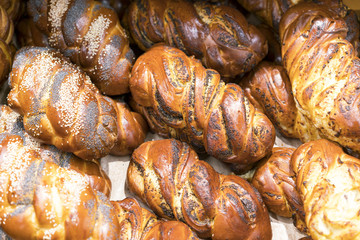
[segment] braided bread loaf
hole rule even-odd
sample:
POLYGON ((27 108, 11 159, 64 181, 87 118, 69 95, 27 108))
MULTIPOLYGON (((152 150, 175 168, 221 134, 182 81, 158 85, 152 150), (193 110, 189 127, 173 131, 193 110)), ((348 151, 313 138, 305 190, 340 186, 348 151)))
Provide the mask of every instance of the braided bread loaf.
POLYGON ((272 238, 269 215, 256 189, 243 179, 234 175, 220 175, 207 163, 199 160, 195 152, 186 144, 176 140, 168 139, 164 140, 146 142, 134 151, 128 168, 127 183, 130 190, 139 197, 160 217, 170 219, 175 219, 185 222, 203 238, 222 239, 260 239, 264 240, 272 238))
POLYGON ((185 224, 177 222, 165 223, 156 219, 154 215, 139 206, 135 200, 127 199, 122 202, 111 202, 104 194, 93 189, 83 173, 68 168, 64 168, 55 163, 42 159, 40 154, 30 146, 24 146, 21 136, 6 133, 0 133, 0 226, 9 236, 18 239, 130 239, 134 240, 163 239, 197 239, 191 231, 185 224), (172 238, 167 230, 172 230, 174 234, 182 233, 179 237, 187 236, 183 238, 172 238))
POLYGON ((287 217, 293 217, 295 226, 301 231, 307 233, 308 231, 305 222, 305 215, 302 200, 296 189, 295 178, 290 166, 290 160, 292 155, 295 150, 294 148, 281 148, 277 147, 272 149, 272 154, 261 161, 256 170, 251 182, 261 195, 268 210, 280 216, 287 217))
POLYGON ((46 143, 51 144, 64 151, 71 152, 83 159, 95 159, 100 158, 110 153, 117 154, 128 154, 144 140, 146 132, 146 124, 140 115, 130 111, 122 104, 100 94, 96 87, 91 83, 89 77, 76 67, 70 63, 57 51, 51 49, 34 47, 21 49, 15 57, 13 68, 10 78, 10 84, 11 90, 8 96, 8 104, 24 116, 24 128, 32 136, 46 143))
POLYGON ((109 178, 101 168, 97 160, 85 161, 76 157, 73 154, 60 151, 55 147, 50 145, 42 144, 38 142, 25 132, 23 124, 23 118, 9 107, 5 105, 0 105, 0 133, 5 133, 13 135, 17 135, 21 137, 24 145, 37 151, 43 160, 52 162, 62 167, 74 170, 84 174, 93 189, 101 192, 109 197, 111 189, 111 183, 109 178))
MULTIPOLYGON (((82 68, 91 78, 94 83, 102 93, 109 95, 117 95, 125 93, 129 91, 128 84, 131 67, 134 61, 134 55, 130 47, 125 31, 121 26, 116 13, 113 9, 93 0, 86 0, 82 1, 72 0, 63 0, 59 1, 49 0, 30 0, 28 6, 28 11, 39 31, 48 36, 48 42, 50 46, 61 50, 61 52, 82 68)), ((36 32, 31 34, 36 37, 36 32)))
POLYGON ((244 90, 246 96, 255 107, 266 114, 272 122, 283 135, 287 137, 298 137, 294 129, 295 121, 297 113, 296 107, 293 96, 291 92, 291 85, 285 69, 281 66, 267 62, 262 62, 243 79, 241 80, 240 85, 244 90))
POLYGON ((137 105, 137 110, 143 113, 149 123, 152 130, 164 137, 173 137, 189 143, 199 152, 206 152, 216 158, 226 162, 233 163, 233 167, 239 171, 247 169, 250 165, 263 157, 271 151, 275 137, 274 127, 266 116, 255 109, 245 96, 242 89, 237 84, 226 84, 220 80, 220 76, 216 71, 204 68, 198 60, 188 57, 181 51, 175 48, 162 45, 157 45, 139 57, 134 65, 130 82, 131 93, 137 105))
POLYGON ((283 62, 290 78, 298 112, 295 124, 295 130, 303 142, 323 138, 329 139, 358 152, 360 151, 359 139, 360 133, 359 91, 360 77, 360 62, 356 55, 353 45, 345 39, 347 32, 346 22, 337 15, 323 6, 311 3, 304 3, 297 5, 286 12, 280 24, 280 34, 282 41, 282 48, 283 62))
POLYGON ((296 177, 296 185, 304 204, 304 208, 306 216, 305 220, 310 232, 312 239, 343 240, 349 240, 360 239, 360 218, 359 214, 360 210, 360 163, 358 159, 344 153, 342 149, 337 145, 327 140, 323 139, 306 143, 300 146, 293 154, 291 160, 291 165, 296 177))
POLYGON ((253 25, 249 25, 243 15, 235 9, 227 6, 222 5, 218 6, 202 1, 194 3, 184 0, 177 1, 165 0, 141 0, 132 2, 129 8, 127 25, 133 38, 141 49, 146 50, 156 43, 160 42, 164 42, 168 45, 176 47, 180 49, 189 55, 194 55, 201 60, 206 67, 215 69, 224 77, 234 77, 250 70, 265 57, 267 50, 266 40, 262 35, 253 25))
POLYGON ((114 209, 111 206, 110 202, 103 194, 92 189, 84 175, 77 171, 70 169, 63 168, 54 163, 42 160, 38 152, 29 147, 24 145, 21 136, 0 133, 0 226, 7 234, 16 239, 70 239, 86 239, 90 237, 97 240, 106 235, 109 239, 116 239, 118 226, 114 209))

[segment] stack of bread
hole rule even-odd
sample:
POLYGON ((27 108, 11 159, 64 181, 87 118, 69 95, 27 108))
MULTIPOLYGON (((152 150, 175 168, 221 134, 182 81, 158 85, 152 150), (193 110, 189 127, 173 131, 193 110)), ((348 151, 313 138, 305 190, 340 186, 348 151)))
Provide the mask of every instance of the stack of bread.
POLYGON ((360 239, 360 122, 360 59, 360 26, 356 13, 339 0, 240 0, 236 1, 186 0, 101 0, 0 0, 0 80, 4 82, 6 105, 0 106, 0 230, 2 239, 130 239, 134 240, 207 239, 225 240, 246 239, 284 239, 276 219, 294 224, 287 239, 360 239), (282 142, 293 143, 284 148, 282 142))

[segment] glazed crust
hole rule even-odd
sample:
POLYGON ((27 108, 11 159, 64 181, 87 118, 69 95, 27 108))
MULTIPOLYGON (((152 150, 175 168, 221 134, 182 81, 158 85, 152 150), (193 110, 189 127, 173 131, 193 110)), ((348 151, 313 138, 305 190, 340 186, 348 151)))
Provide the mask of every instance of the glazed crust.
POLYGON ((146 142, 133 152, 129 166, 127 177, 127 184, 130 190, 150 207, 160 218, 175 219, 185 222, 203 238, 222 239, 271 239, 272 236, 268 212, 257 190, 242 178, 234 175, 222 175, 218 173, 207 163, 199 160, 195 152, 185 143, 172 139, 146 142))
POLYGON ((72 0, 63 0, 59 1, 45 0, 38 1, 31 0, 28 5, 28 12, 35 24, 37 28, 31 35, 36 37, 36 31, 40 31, 48 37, 48 43, 50 47, 60 49, 63 54, 70 58, 72 62, 80 66, 91 78, 94 83, 102 93, 109 95, 117 95, 125 93, 129 91, 128 84, 129 76, 134 59, 134 55, 129 46, 129 42, 124 29, 121 26, 116 12, 111 8, 93 0, 78 1, 72 0))
POLYGON ((302 199, 296 189, 295 178, 294 174, 290 166, 290 160, 292 155, 295 150, 294 148, 283 148, 277 147, 272 149, 272 154, 261 161, 256 170, 251 182, 261 195, 268 210, 280 216, 287 217, 292 217, 294 220, 294 225, 302 232, 307 233, 308 231, 305 222, 305 213, 303 207, 302 199))
POLYGON ((294 129, 297 112, 296 105, 291 90, 291 84, 285 69, 281 66, 268 62, 262 62, 243 79, 239 83, 244 90, 246 96, 255 107, 265 113, 282 134, 287 137, 298 137, 294 129))
POLYGON ((0 133, 0 227, 10 237, 17 239, 94 239, 165 240, 179 239, 198 240, 196 236, 185 224, 178 222, 164 222, 156 218, 154 214, 143 208, 133 199, 126 199, 122 201, 111 202, 104 194, 93 189, 85 174, 70 168, 62 167, 56 163, 43 158, 39 151, 28 145, 24 146, 22 136, 6 133, 0 133))
POLYGON ((147 129, 146 123, 140 115, 127 109, 125 105, 102 95, 90 81, 89 77, 79 69, 66 60, 60 53, 52 49, 34 47, 21 49, 15 57, 10 79, 11 90, 8 96, 8 104, 24 117, 24 128, 32 136, 46 143, 51 144, 64 151, 71 152, 83 159, 91 160, 100 158, 110 153, 121 155, 128 154, 144 140, 147 129))
POLYGON ((9 107, 5 105, 0 105, 0 133, 5 133, 19 136, 22 138, 24 146, 31 148, 39 152, 42 159, 56 164, 61 167, 74 170, 84 174, 92 188, 97 191, 101 192, 108 197, 110 196, 111 188, 111 183, 109 178, 106 173, 102 170, 98 161, 97 160, 85 161, 70 153, 67 153, 59 150, 55 147, 51 145, 42 144, 38 142, 25 132, 23 124, 23 118, 9 107))
POLYGON ((289 75, 298 112, 295 124, 295 130, 303 142, 323 138, 335 141, 346 147, 358 152, 360 151, 359 139, 360 135, 359 89, 359 82, 360 62, 356 55, 353 45, 345 39, 347 34, 347 26, 345 21, 336 14, 323 6, 311 3, 302 3, 292 8, 283 16, 280 26, 280 35, 282 42, 283 63, 289 75))
POLYGON ((181 51, 175 48, 162 45, 157 45, 139 57, 134 65, 130 82, 131 93, 136 104, 132 104, 138 111, 142 112, 149 123, 152 130, 164 137, 173 137, 189 143, 198 152, 205 152, 220 160, 231 163, 239 171, 248 169, 250 165, 263 157, 271 151, 275 137, 275 130, 269 119, 262 113, 256 110, 245 96, 243 91, 237 84, 226 84, 220 80, 220 76, 216 71, 204 68, 198 60, 188 57, 181 51))
POLYGON ((267 47, 266 40, 259 31, 252 25, 248 24, 244 16, 234 8, 223 5, 214 5, 204 1, 200 1, 193 3, 183 0, 177 1, 165 0, 139 0, 133 2, 130 6, 128 14, 128 19, 127 23, 132 37, 141 49, 146 50, 157 43, 162 42, 180 49, 190 56, 192 55, 201 60, 205 66, 216 70, 224 77, 234 77, 250 70, 264 58, 267 53, 267 47))
POLYGON ((304 208, 306 216, 305 220, 313 240, 322 239, 336 240, 356 239, 360 239, 360 219, 359 215, 360 207, 359 201, 360 195, 360 164, 358 159, 344 153, 341 147, 336 144, 324 139, 306 143, 300 146, 293 154, 291 160, 291 165, 296 177, 296 185, 304 204, 304 208))

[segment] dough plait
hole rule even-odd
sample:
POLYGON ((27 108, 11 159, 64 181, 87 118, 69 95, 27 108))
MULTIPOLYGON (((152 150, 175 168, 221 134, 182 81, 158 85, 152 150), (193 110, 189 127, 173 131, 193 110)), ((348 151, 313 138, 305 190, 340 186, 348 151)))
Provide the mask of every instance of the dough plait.
POLYGON ((149 123, 152 130, 167 138, 172 137, 189 143, 198 152, 205 152, 218 159, 233 164, 234 169, 239 171, 247 169, 255 162, 271 152, 275 137, 275 130, 269 119, 262 113, 256 110, 245 96, 243 90, 236 84, 226 84, 220 79, 220 75, 214 70, 204 68, 198 60, 187 56, 181 51, 175 48, 163 45, 153 47, 137 59, 132 72, 130 87, 137 111, 142 112, 149 123))
POLYGON ((358 159, 344 153, 341 147, 328 140, 322 139, 302 144, 293 154, 291 160, 291 166, 296 178, 296 187, 303 201, 305 213, 305 220, 310 232, 312 239, 317 240, 340 240, 353 240, 360 239, 360 218, 359 214, 360 208, 360 163, 358 159))
POLYGON ((360 82, 359 74, 360 70, 360 62, 352 44, 345 39, 348 31, 345 21, 339 16, 322 5, 311 3, 303 3, 295 6, 286 12, 282 19, 280 26, 280 34, 282 45, 283 64, 288 73, 298 112, 295 124, 295 130, 303 142, 323 138, 329 139, 353 150, 359 152, 360 125, 359 96, 360 92, 358 86, 360 82))
POLYGON ((44 144, 40 143, 26 133, 23 124, 23 118, 9 107, 5 105, 0 105, 0 133, 6 133, 21 136, 24 145, 38 151, 43 160, 55 163, 61 167, 78 171, 84 174, 92 188, 103 193, 108 197, 110 196, 111 188, 111 183, 109 178, 106 173, 102 170, 98 161, 94 160, 86 161, 81 159, 70 153, 64 152, 51 145, 44 144))
POLYGON ((295 131, 295 121, 297 114, 296 104, 295 103, 294 98, 291 92, 291 84, 285 69, 281 66, 268 62, 263 61, 239 82, 240 85, 243 89, 247 97, 254 106, 266 114, 272 122, 283 135, 287 137, 298 137, 295 131))
POLYGON ((248 24, 244 16, 237 9, 223 5, 214 5, 206 1, 198 1, 194 3, 184 0, 175 1, 167 0, 140 0, 133 1, 129 8, 127 24, 129 28, 131 35, 141 49, 146 50, 156 43, 163 42, 171 46, 177 47, 189 55, 193 55, 200 59, 206 67, 215 69, 224 77, 234 77, 250 70, 264 58, 268 51, 266 40, 255 26, 248 24))
POLYGON ((129 76, 134 59, 134 55, 129 46, 129 42, 124 29, 121 26, 116 12, 110 7, 93 0, 30 0, 28 4, 28 12, 34 22, 37 29, 31 35, 36 37, 36 31, 40 31, 44 34, 48 36, 48 43, 50 47, 60 49, 63 54, 70 58, 72 62, 80 66, 91 78, 94 83, 102 93, 109 95, 117 95, 127 93, 129 90, 128 86, 129 76))
POLYGON ((0 6, 2 6, 6 11, 11 20, 15 21, 19 19, 24 9, 23 9, 25 4, 22 1, 18 0, 0 0, 0 6))
POLYGON ((208 163, 199 160, 197 154, 185 143, 172 139, 146 142, 136 149, 132 155, 127 174, 127 184, 130 190, 144 202, 159 216, 163 218, 180 220, 189 225, 201 238, 224 239, 272 239, 272 234, 268 212, 257 190, 241 177, 233 175, 223 175, 216 172, 208 163))
POLYGON ((25 130, 32 136, 48 144, 54 145, 61 150, 73 153, 79 157, 87 160, 100 158, 110 153, 121 155, 129 154, 136 147, 143 142, 146 134, 147 126, 141 115, 128 110, 124 104, 113 100, 100 94, 98 90, 91 82, 89 77, 78 68, 66 60, 60 53, 53 49, 34 47, 20 49, 15 57, 13 67, 9 81, 11 90, 8 96, 8 104, 23 116, 25 130))
POLYGON ((292 217, 294 221, 294 225, 301 231, 305 233, 309 233, 305 223, 305 213, 303 207, 302 199, 296 189, 295 176, 290 166, 290 160, 295 148, 273 147, 272 154, 263 159, 258 165, 251 182, 261 195, 264 202, 268 210, 280 216, 289 218, 292 217))
POLYGON ((38 151, 29 146, 24 146, 21 136, 5 133, 0 133, 0 226, 7 235, 15 239, 129 239, 133 240, 164 239, 198 239, 185 224, 178 222, 171 222, 167 223, 156 219, 155 215, 142 208, 135 200, 127 199, 120 201, 112 202, 102 193, 92 188, 84 174, 69 168, 62 167, 55 163, 42 159, 38 151), (165 236, 171 235, 171 230, 174 234, 183 233, 178 236, 186 238, 173 238, 165 236))

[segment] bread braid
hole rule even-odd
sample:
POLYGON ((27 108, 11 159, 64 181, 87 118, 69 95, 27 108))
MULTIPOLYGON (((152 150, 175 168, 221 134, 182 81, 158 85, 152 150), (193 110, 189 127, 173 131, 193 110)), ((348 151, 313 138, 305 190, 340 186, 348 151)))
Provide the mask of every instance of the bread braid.
POLYGON ((56 147, 49 145, 41 144, 26 133, 23 124, 23 118, 9 107, 5 105, 0 105, 0 133, 4 133, 21 136, 23 144, 28 147, 38 151, 43 160, 55 163, 61 167, 68 168, 83 173, 93 189, 101 192, 109 197, 111 189, 111 183, 109 178, 101 168, 97 160, 85 161, 76 157, 73 154, 60 151, 56 147))
POLYGON ((24 116, 24 128, 32 136, 46 143, 51 144, 64 151, 71 152, 83 159, 98 159, 110 153, 127 154, 144 141, 146 133, 146 124, 141 116, 128 110, 124 105, 100 94, 96 87, 91 83, 89 77, 76 67, 70 63, 57 51, 51 49, 34 47, 21 49, 16 55, 10 78, 10 84, 11 90, 8 96, 8 104, 24 116))
POLYGON ((131 67, 134 61, 134 55, 130 47, 125 31, 121 26, 117 14, 113 9, 93 0, 86 0, 82 1, 76 0, 43 0, 39 1, 35 0, 30 0, 28 6, 28 11, 38 29, 44 34, 48 36, 48 42, 50 46, 61 50, 61 52, 82 68, 91 78, 94 83, 102 93, 109 95, 117 95, 125 93, 129 91, 128 84, 131 67))
POLYGON ((164 42, 168 45, 176 47, 190 55, 194 55, 201 60, 206 67, 215 69, 224 77, 234 77, 250 70, 265 57, 267 50, 266 40, 258 30, 252 25, 248 24, 244 16, 234 8, 222 5, 218 6, 202 1, 194 3, 184 0, 175 1, 167 0, 139 0, 134 2, 129 6, 128 19, 128 27, 133 38, 141 49, 146 50, 156 43, 164 42))
POLYGON ((184 222, 197 232, 200 237, 205 238, 212 237, 212 239, 271 239, 272 235, 271 230, 269 216, 258 192, 246 180, 234 175, 220 175, 207 163, 199 160, 196 154, 187 144, 171 139, 146 142, 134 151, 128 168, 127 181, 129 189, 140 198, 159 216, 168 219, 176 219, 184 222))
POLYGON ((304 204, 304 208, 306 216, 305 220, 310 232, 312 239, 316 240, 321 239, 336 240, 340 239, 347 240, 360 239, 360 218, 359 214, 360 210, 360 163, 358 159, 344 153, 342 149, 338 145, 327 140, 322 139, 306 143, 300 146, 293 154, 291 160, 291 165, 296 177, 296 185, 304 204))
POLYGON ((8 236, 17 239, 116 239, 147 240, 154 239, 163 240, 182 239, 197 240, 195 236, 185 224, 178 222, 164 222, 156 219, 155 215, 142 208, 135 200, 127 199, 121 201, 111 202, 104 194, 93 189, 86 176, 82 173, 69 168, 62 167, 55 163, 42 159, 38 151, 29 146, 24 146, 21 136, 4 133, 0 133, 0 226, 8 236))
POLYGON ((285 136, 298 138, 298 136, 294 129, 297 111, 294 99, 291 90, 291 84, 285 69, 281 66, 267 62, 262 62, 246 76, 241 81, 239 84, 244 90, 246 96, 255 107, 260 111, 264 112, 281 133, 285 136))
POLYGON ((130 83, 131 92, 134 100, 138 104, 138 110, 143 112, 153 130, 164 137, 173 137, 189 143, 199 152, 206 152, 218 159, 234 164, 234 168, 241 170, 248 168, 251 164, 260 159, 270 152, 274 142, 275 134, 274 127, 266 116, 255 109, 245 96, 242 89, 237 84, 226 84, 220 80, 220 76, 216 71, 204 68, 199 61, 189 57, 176 48, 160 45, 154 47, 138 58, 134 66, 130 83))
POLYGON ((282 41, 282 52, 284 65, 289 75, 298 112, 295 124, 295 130, 304 142, 316 139, 325 138, 335 141, 359 153, 360 124, 358 120, 360 116, 359 107, 359 91, 358 87, 360 83, 358 75, 360 71, 360 64, 352 44, 345 39, 347 32, 346 22, 326 7, 312 3, 302 3, 292 8, 284 15, 280 25, 280 34, 282 41))
POLYGON ((251 182, 261 195, 268 210, 280 216, 287 217, 287 218, 292 217, 294 220, 294 225, 302 232, 307 233, 308 231, 305 222, 305 213, 303 207, 302 199, 296 189, 295 178, 294 174, 290 166, 290 160, 292 155, 295 150, 294 148, 283 148, 277 147, 272 149, 272 154, 265 158, 259 163, 251 182))
POLYGON ((27 146, 23 146, 23 140, 19 135, 0 134, 0 203, 0 226, 10 236, 16 239, 41 239, 45 238, 58 239, 87 239, 91 237, 95 239, 105 239, 100 236, 105 236, 109 239, 117 239, 118 224, 114 210, 105 195, 92 189, 84 174, 71 169, 62 168, 57 164, 43 160, 38 152, 27 146))

